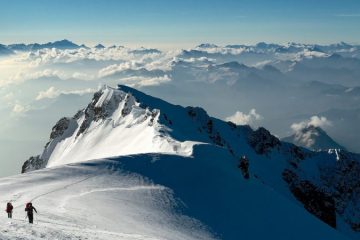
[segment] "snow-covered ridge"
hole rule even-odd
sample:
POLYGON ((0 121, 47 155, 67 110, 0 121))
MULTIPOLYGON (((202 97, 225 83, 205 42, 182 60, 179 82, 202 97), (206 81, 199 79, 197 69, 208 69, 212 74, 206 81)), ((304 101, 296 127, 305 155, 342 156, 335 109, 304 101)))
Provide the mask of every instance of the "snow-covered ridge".
MULTIPOLYGON (((209 116, 204 109, 195 107, 181 107, 150 96, 131 88, 121 85, 117 89, 106 87, 95 93, 91 103, 83 110, 78 112, 74 117, 61 119, 53 128, 50 139, 41 155, 31 158, 24 163, 22 171, 27 172, 46 167, 62 166, 69 163, 80 163, 95 159, 132 155, 136 159, 137 154, 159 155, 166 154, 171 156, 197 159, 193 149, 203 146, 207 149, 200 159, 206 159, 207 164, 211 165, 213 161, 219 161, 217 169, 227 168, 229 172, 236 171, 241 177, 242 173, 274 189, 279 193, 294 201, 327 224, 357 239, 360 231, 360 213, 358 209, 360 189, 360 156, 344 151, 334 153, 326 151, 313 152, 289 143, 282 142, 263 128, 253 130, 248 126, 238 126, 230 122, 226 122, 209 116), (212 159, 220 152, 225 152, 227 156, 220 159, 212 159), (244 155, 249 164, 237 166, 244 155)), ((160 157, 152 157, 153 162, 159 161, 160 157)))
POLYGON ((143 153, 161 153, 176 154, 186 156, 191 155, 194 142, 190 141, 178 141, 174 139, 167 133, 168 129, 158 121, 160 114, 159 110, 140 106, 140 104, 131 93, 105 86, 101 90, 95 93, 91 103, 84 110, 80 111, 72 118, 63 118, 54 127, 49 141, 46 146, 43 153, 39 157, 42 162, 41 167, 51 167, 71 163, 84 161, 94 159, 143 153))

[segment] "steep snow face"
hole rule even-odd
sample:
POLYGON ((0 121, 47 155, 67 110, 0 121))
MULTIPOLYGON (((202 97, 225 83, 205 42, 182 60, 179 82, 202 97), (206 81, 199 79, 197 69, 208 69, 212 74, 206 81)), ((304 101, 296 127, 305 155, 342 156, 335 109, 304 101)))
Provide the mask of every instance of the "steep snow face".
MULTIPOLYGON (((360 224, 360 175, 360 156, 345 151, 327 152, 314 152, 279 140, 263 127, 253 131, 249 126, 240 126, 211 117, 201 108, 176 106, 127 87, 121 86, 117 89, 105 87, 94 95, 92 102, 83 110, 79 112, 72 118, 63 118, 55 126, 43 153, 26 161, 23 166, 23 173, 46 167, 61 166, 68 163, 76 163, 88 161, 92 159, 144 153, 152 153, 151 163, 145 165, 150 168, 159 160, 158 154, 171 154, 162 161, 166 162, 172 156, 198 164, 199 159, 206 162, 196 166, 194 176, 201 176, 218 181, 206 186, 222 199, 232 199, 234 195, 242 193, 241 189, 235 190, 243 176, 250 181, 254 179, 267 186, 301 206, 328 225, 341 231, 354 238, 359 240, 360 224), (216 163, 216 170, 227 169, 219 179, 216 172, 209 174, 205 167, 216 163), (237 174, 236 179, 223 182, 226 174, 237 174), (207 149, 199 156, 193 151, 199 147, 207 149), (222 188, 213 188, 220 184, 222 188)), ((241 200, 229 203, 229 209, 212 214, 204 214, 211 209, 216 209, 216 205, 207 205, 194 217, 222 234, 231 230, 216 220, 225 212, 232 212, 241 215, 242 211, 234 211, 235 207, 241 200)), ((187 173, 192 166, 185 168, 178 168, 164 163, 167 167, 160 172, 180 171, 178 178, 162 182, 166 187, 189 177, 187 173)), ((180 188, 170 187, 176 194, 186 188, 190 189, 199 182, 195 178, 180 188)), ((190 203, 196 210, 204 204, 195 201, 190 203)), ((189 191, 183 196, 186 200, 195 192, 189 191)), ((235 239, 233 233, 229 234, 226 239, 235 239)), ((160 176, 153 174, 150 179, 156 179, 160 176)), ((131 171, 138 171, 135 164, 131 171)), ((256 199, 259 195, 253 194, 252 198, 256 199)), ((262 217, 262 212, 257 212, 262 217)), ((234 217, 234 222, 239 221, 234 217)))
POLYGON ((320 150, 337 149, 341 149, 345 150, 345 148, 339 144, 334 141, 324 130, 319 127, 315 127, 311 125, 302 129, 301 129, 295 133, 291 136, 281 139, 284 141, 289 142, 295 144, 299 146, 305 147, 309 149, 317 151, 320 150))
POLYGON ((143 153, 170 153, 189 156, 191 155, 193 142, 189 141, 180 142, 173 139, 167 132, 166 127, 158 122, 160 111, 156 109, 142 108, 135 98, 131 93, 126 93, 122 91, 108 87, 105 87, 95 94, 93 99, 87 108, 77 114, 72 118, 61 119, 53 129, 49 142, 44 151, 39 157, 47 167, 52 167, 65 164, 107 157, 143 153))

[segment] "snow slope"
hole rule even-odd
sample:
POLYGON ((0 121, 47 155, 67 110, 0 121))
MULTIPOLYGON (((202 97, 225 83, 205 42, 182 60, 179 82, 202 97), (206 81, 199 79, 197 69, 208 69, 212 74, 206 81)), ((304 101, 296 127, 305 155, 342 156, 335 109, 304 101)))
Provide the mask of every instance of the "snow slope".
POLYGON ((233 167, 234 161, 228 151, 218 147, 209 145, 199 145, 194 148, 193 157, 161 154, 145 154, 90 161, 40 170, 0 180, 0 193, 4 207, 6 201, 11 200, 15 206, 14 219, 10 221, 5 219, 5 214, 1 215, 0 239, 166 239, 264 239, 347 239, 343 235, 309 214, 298 205, 279 194, 256 179, 244 180, 236 167, 233 167), (39 211, 33 226, 28 225, 24 218, 24 204, 30 199, 39 211), (223 164, 228 160, 230 164, 223 164))
MULTIPOLYGON (((160 203, 159 211, 171 216, 165 223, 174 223, 176 228, 183 226, 198 229, 198 221, 206 228, 198 232, 183 230, 178 231, 188 234, 195 233, 199 236, 187 235, 186 237, 198 239, 203 235, 205 240, 212 234, 222 239, 237 239, 242 236, 249 238, 261 239, 265 236, 257 230, 259 225, 266 235, 276 239, 303 238, 327 238, 336 236, 330 226, 355 239, 359 239, 360 217, 360 156, 345 151, 335 152, 313 152, 279 140, 262 127, 254 131, 248 126, 240 126, 211 117, 201 108, 177 106, 147 95, 126 86, 121 86, 117 89, 106 87, 95 93, 90 104, 71 118, 62 118, 53 128, 49 140, 42 154, 31 158, 24 163, 22 171, 27 172, 44 168, 50 173, 66 168, 65 164, 92 167, 93 171, 107 164, 107 160, 91 160, 102 158, 116 158, 119 163, 112 167, 105 167, 130 174, 140 174, 144 182, 148 181, 166 188, 173 194, 171 200, 159 200, 171 208, 165 209, 160 203), (248 159, 249 165, 248 169, 239 168, 239 160, 243 156, 248 159), (243 175, 246 170, 249 174, 250 180, 244 180, 243 175), (184 223, 184 219, 190 219, 190 223, 184 223)), ((159 239, 177 239, 171 235, 162 234, 159 239)), ((118 229, 119 219, 112 221, 111 226, 118 229)), ((148 235, 147 229, 136 230, 137 233, 148 235)), ((78 176, 67 169, 69 179, 78 176)), ((156 211, 154 219, 163 219, 156 211)), ((103 191, 95 190, 95 194, 104 195, 103 191)), ((99 214, 101 218, 109 219, 108 215, 99 214)), ((155 196, 151 201, 158 202, 159 198, 155 196)), ((101 203, 96 202, 94 212, 101 203)), ((143 208, 142 203, 133 209, 143 208)), ((115 180, 106 180, 106 182, 118 182, 115 180)), ((157 222, 151 218, 151 225, 157 222)), ((108 188, 106 184, 98 188, 108 188)), ((77 206, 74 214, 80 210, 77 206)), ((75 190, 75 195, 82 192, 75 190)), ((173 229, 170 225, 165 229, 173 229)), ((129 216, 135 216, 132 211, 129 216)))

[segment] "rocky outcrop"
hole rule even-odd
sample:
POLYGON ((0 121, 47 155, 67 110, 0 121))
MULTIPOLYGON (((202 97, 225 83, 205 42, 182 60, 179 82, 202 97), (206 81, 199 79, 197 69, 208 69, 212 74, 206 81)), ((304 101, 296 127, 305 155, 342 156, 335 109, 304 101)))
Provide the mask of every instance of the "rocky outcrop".
MULTIPOLYGON (((94 94, 93 98, 90 104, 83 110, 85 115, 83 120, 77 133, 77 137, 78 136, 85 132, 93 121, 97 122, 97 121, 106 119, 108 117, 118 108, 119 104, 123 98, 123 96, 116 94, 112 94, 110 98, 103 100, 103 103, 100 103, 101 97, 104 97, 104 93, 102 89, 94 94)), ((130 107, 133 106, 128 102, 133 101, 129 95, 127 95, 125 100, 125 105, 122 111, 122 116, 127 115, 130 107)))
MULTIPOLYGON (((71 122, 74 119, 64 117, 59 120, 52 129, 49 140, 46 144, 44 148, 47 149, 51 144, 54 140, 62 136, 69 127, 71 122)), ((48 160, 44 159, 39 155, 37 156, 33 156, 31 157, 23 163, 21 173, 29 172, 32 171, 40 169, 46 167, 47 161, 48 160)))
POLYGON ((336 211, 335 202, 331 195, 318 187, 311 182, 307 180, 301 180, 292 170, 286 169, 283 173, 283 178, 289 185, 290 190, 296 199, 301 202, 306 210, 313 214, 332 227, 336 229, 336 211))
POLYGON ((283 172, 283 179, 288 183, 289 189, 293 196, 302 203, 307 210, 334 228, 336 227, 336 215, 341 217, 343 221, 347 223, 355 232, 360 232, 360 205, 359 201, 360 197, 360 160, 358 155, 349 153, 345 151, 336 151, 336 158, 324 152, 320 153, 323 158, 317 162, 318 169, 312 173, 301 168, 300 161, 310 161, 312 156, 316 154, 312 152, 307 153, 299 148, 301 153, 297 150, 292 152, 298 157, 294 160, 289 162, 292 168, 285 169, 283 172), (319 175, 312 175, 317 172, 319 175), (319 179, 316 181, 313 179, 319 179))
POLYGON ((68 118, 61 118, 52 129, 50 136, 50 140, 53 139, 54 139, 64 134, 65 130, 68 129, 70 121, 70 119, 68 118))
POLYGON ((249 145, 253 147, 256 153, 261 154, 265 154, 269 153, 272 149, 281 145, 281 144, 280 140, 272 135, 271 135, 269 131, 262 127, 261 127, 257 129, 258 130, 252 132, 248 137, 248 141, 249 145))
POLYGON ((21 173, 23 173, 32 171, 40 169, 45 167, 44 162, 40 157, 39 154, 38 156, 32 157, 31 157, 27 160, 26 160, 22 166, 22 170, 21 173))
POLYGON ((360 163, 356 157, 356 156, 345 151, 341 151, 337 153, 338 155, 338 160, 332 165, 323 163, 319 168, 320 172, 320 177, 325 187, 326 187, 332 191, 332 195, 334 199, 337 213, 351 226, 354 231, 360 232, 360 205, 359 201, 360 197, 360 163))

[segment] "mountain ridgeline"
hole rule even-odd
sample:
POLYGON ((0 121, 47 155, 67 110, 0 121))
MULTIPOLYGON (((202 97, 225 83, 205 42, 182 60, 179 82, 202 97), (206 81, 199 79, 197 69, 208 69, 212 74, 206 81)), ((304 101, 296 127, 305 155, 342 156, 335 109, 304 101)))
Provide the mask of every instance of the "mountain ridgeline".
MULTIPOLYGON (((202 108, 177 106, 150 96, 126 86, 116 88, 104 87, 96 93, 86 108, 78 112, 74 116, 60 119, 52 129, 49 141, 40 155, 29 158, 23 165, 22 174, 36 170, 97 159, 131 156, 135 158, 144 154, 174 155, 183 157, 185 161, 199 161, 191 158, 196 154, 196 149, 202 146, 208 148, 208 154, 204 155, 208 164, 219 161, 223 167, 219 168, 219 173, 228 169, 236 169, 238 176, 247 176, 245 180, 249 184, 254 181, 274 189, 278 193, 301 207, 328 225, 355 239, 360 239, 360 156, 343 150, 312 151, 286 142, 281 141, 264 128, 252 129, 248 126, 240 126, 211 117, 202 108), (225 159, 215 159, 214 152, 223 152, 227 154, 225 159)), ((226 231, 212 222, 207 223, 200 215, 199 219, 209 225, 214 231, 226 236, 226 231)), ((155 159, 153 161, 168 161, 164 158, 155 159)), ((239 182, 231 182, 235 187, 239 182)))

